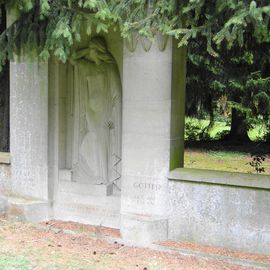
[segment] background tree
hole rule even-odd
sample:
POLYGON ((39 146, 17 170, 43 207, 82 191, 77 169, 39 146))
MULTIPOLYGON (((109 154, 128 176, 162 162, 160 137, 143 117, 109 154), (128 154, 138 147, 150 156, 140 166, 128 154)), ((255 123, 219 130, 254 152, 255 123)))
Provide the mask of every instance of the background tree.
POLYGON ((225 137, 230 140, 236 140, 244 142, 249 141, 248 130, 255 125, 261 122, 268 124, 270 113, 269 109, 270 107, 270 61, 269 57, 270 49, 269 50, 270 44, 258 44, 255 49, 247 47, 245 51, 244 48, 236 50, 236 52, 226 64, 225 71, 227 76, 229 77, 227 81, 227 95, 230 101, 230 104, 232 108, 231 127, 230 133, 225 137), (229 68, 229 63, 232 66, 229 68))
POLYGON ((225 86, 222 73, 224 71, 222 66, 222 62, 220 57, 215 57, 209 54, 206 49, 207 45, 205 40, 201 39, 202 40, 191 41, 188 47, 187 76, 186 99, 186 116, 192 116, 201 118, 205 117, 206 114, 210 116, 210 123, 208 128, 208 132, 214 124, 215 101, 219 99, 224 93, 225 86))
POLYGON ((207 53, 202 49, 207 46, 205 40, 200 40, 195 42, 191 42, 189 46, 188 72, 187 81, 187 115, 195 114, 200 116, 206 113, 210 116, 210 129, 214 121, 215 104, 223 97, 231 109, 231 126, 230 133, 223 139, 238 141, 249 141, 248 130, 256 124, 263 121, 266 125, 269 123, 270 93, 270 42, 256 43, 249 35, 251 33, 246 32, 246 43, 241 47, 236 43, 232 48, 228 49, 224 46, 217 48, 218 57, 214 57, 207 53), (202 105, 198 106, 199 112, 195 110, 197 104, 202 105))
POLYGON ((245 41, 245 32, 248 28, 253 39, 263 43, 270 40, 269 26, 270 8, 269 0, 259 0, 255 1, 247 0, 186 0, 180 1, 170 0, 44 0, 0 0, 0 4, 4 4, 6 8, 18 11, 18 19, 0 35, 0 64, 3 65, 7 59, 12 59, 14 52, 19 53, 35 49, 40 59, 48 59, 50 55, 54 55, 64 62, 72 52, 72 45, 80 40, 81 30, 90 35, 94 28, 97 33, 106 32, 113 27, 119 27, 122 37, 129 39, 136 32, 151 39, 158 32, 176 37, 179 41, 179 46, 185 46, 190 39, 206 38, 207 42, 207 49, 210 54, 217 55, 211 44, 220 45, 225 42, 230 47, 237 43, 243 45, 245 41), (81 29, 82 21, 86 22, 86 27, 81 29))

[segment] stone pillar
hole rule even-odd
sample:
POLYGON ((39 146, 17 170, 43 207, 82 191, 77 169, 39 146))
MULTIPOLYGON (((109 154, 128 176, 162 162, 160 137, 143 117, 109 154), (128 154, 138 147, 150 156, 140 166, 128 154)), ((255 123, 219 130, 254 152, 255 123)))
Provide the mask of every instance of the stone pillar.
POLYGON ((155 241, 167 239, 168 219, 167 215, 168 211, 167 187, 168 183, 167 177, 170 170, 183 165, 183 139, 185 72, 185 50, 178 48, 170 38, 164 51, 160 49, 159 44, 156 40, 147 53, 139 43, 134 53, 124 48, 123 88, 123 132, 122 155, 122 188, 121 211, 121 230, 122 236, 127 242, 142 245, 147 245, 155 241))
MULTIPOLYGON (((11 184, 12 192, 16 194, 35 198, 46 201, 48 200, 48 63, 42 63, 37 60, 29 60, 24 56, 19 57, 15 57, 15 61, 10 62, 10 143, 11 165, 11 184)), ((8 26, 14 22, 19 15, 19 11, 14 9, 10 11, 7 17, 7 24, 8 26)))
POLYGON ((10 144, 12 175, 12 192, 18 194, 32 197, 44 200, 48 199, 48 63, 29 62, 23 60, 10 63, 10 144))
MULTIPOLYGON (((10 62, 10 144, 11 166, 11 188, 13 193, 20 195, 27 196, 47 201, 48 199, 48 106, 48 64, 38 62, 38 60, 27 60, 26 57, 15 57, 15 61, 10 62)), ((15 9, 8 12, 7 25, 11 25, 19 15, 19 11, 15 9)))

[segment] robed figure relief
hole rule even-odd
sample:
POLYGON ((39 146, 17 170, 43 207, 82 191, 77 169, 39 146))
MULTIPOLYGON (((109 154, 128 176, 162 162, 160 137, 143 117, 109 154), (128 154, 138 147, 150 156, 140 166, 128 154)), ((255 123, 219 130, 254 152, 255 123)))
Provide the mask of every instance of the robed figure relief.
POLYGON ((95 184, 108 184, 112 182, 119 186, 121 153, 121 83, 118 68, 115 60, 107 48, 105 39, 101 37, 95 37, 90 42, 89 47, 76 52, 71 61, 74 67, 74 80, 73 82, 74 94, 77 98, 74 108, 74 139, 72 173, 73 171, 73 181, 95 184))

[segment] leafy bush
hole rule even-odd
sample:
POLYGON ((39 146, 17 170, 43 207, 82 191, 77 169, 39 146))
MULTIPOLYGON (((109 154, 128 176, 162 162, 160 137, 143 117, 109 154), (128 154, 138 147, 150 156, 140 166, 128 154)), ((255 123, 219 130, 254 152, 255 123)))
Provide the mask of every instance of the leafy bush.
POLYGON ((186 123, 185 128, 185 140, 190 141, 194 141, 199 140, 200 135, 201 131, 201 127, 198 126, 191 122, 187 122, 189 123, 186 123))
POLYGON ((211 139, 209 134, 207 131, 208 126, 206 123, 208 122, 205 120, 200 121, 199 119, 191 118, 186 118, 185 131, 185 140, 188 141, 194 141, 209 140, 211 139))
POLYGON ((270 122, 268 122, 266 126, 266 131, 264 135, 264 137, 263 137, 266 142, 270 142, 270 122))
POLYGON ((265 162, 266 156, 267 155, 261 154, 253 154, 251 155, 252 160, 253 161, 249 162, 249 164, 257 173, 257 174, 265 172, 265 167, 263 165, 264 160, 265 162))
POLYGON ((219 140, 225 137, 229 132, 229 130, 224 130, 217 132, 214 138, 215 140, 219 140))

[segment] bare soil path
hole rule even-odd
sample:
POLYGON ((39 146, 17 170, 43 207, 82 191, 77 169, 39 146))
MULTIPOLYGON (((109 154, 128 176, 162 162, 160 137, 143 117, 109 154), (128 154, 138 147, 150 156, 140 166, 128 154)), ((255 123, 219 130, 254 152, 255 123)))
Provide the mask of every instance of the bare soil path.
MULTIPOLYGON (((263 269, 243 266, 213 258, 205 258, 197 256, 187 255, 186 256, 176 253, 156 251, 150 249, 129 247, 122 244, 116 240, 112 240, 108 243, 108 239, 120 239, 119 231, 105 228, 83 225, 78 223, 53 221, 36 225, 27 223, 13 222, 0 218, 0 269, 3 270, 104 270, 126 270, 130 269, 147 270, 170 270, 174 269, 185 270, 242 270, 263 269)), ((270 256, 260 256, 247 254, 248 258, 255 262, 270 263, 270 256)), ((190 248, 199 248, 200 251, 211 252, 208 248, 192 246, 190 248)), ((176 244, 168 242, 163 244, 163 246, 171 246, 176 244)), ((180 248, 187 248, 186 244, 180 244, 180 248)), ((218 249, 215 252, 219 253, 226 252, 218 249)), ((231 255, 237 257, 237 253, 231 255)))

